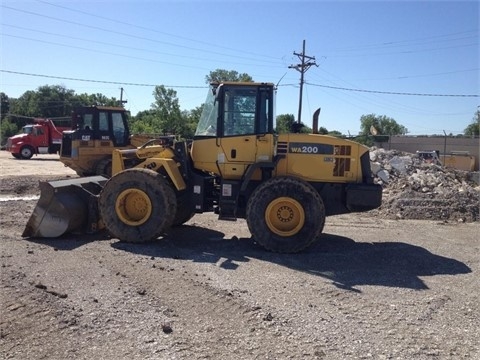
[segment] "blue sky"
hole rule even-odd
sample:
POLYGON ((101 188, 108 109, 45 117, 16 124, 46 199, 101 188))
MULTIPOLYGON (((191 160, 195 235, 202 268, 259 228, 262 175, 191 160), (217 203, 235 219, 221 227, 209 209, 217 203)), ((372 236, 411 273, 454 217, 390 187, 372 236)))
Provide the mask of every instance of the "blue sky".
POLYGON ((201 105, 206 95, 205 76, 217 68, 248 73, 255 81, 279 83, 276 104, 276 114, 294 114, 297 118, 300 73, 288 67, 301 62, 294 52, 302 53, 302 41, 306 41, 306 55, 315 57, 316 66, 312 66, 305 74, 302 122, 310 126, 312 113, 321 106, 320 126, 354 136, 360 129, 360 116, 371 113, 389 116, 408 129, 410 135, 461 133, 471 121, 479 104, 479 1, 467 1, 207 1, 139 0, 109 1, 1 0, 1 39, 0 90, 13 98, 40 86, 61 84, 80 93, 99 93, 120 98, 120 86, 125 90, 126 106, 133 114, 148 109, 153 101, 154 85, 164 85, 176 90, 182 110, 189 110, 201 105))

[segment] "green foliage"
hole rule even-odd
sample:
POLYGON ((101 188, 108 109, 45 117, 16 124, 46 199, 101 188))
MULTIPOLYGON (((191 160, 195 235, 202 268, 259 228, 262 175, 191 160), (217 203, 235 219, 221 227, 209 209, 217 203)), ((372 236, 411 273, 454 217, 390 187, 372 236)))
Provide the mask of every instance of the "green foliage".
MULTIPOLYGON (((9 113, 26 117, 45 117, 45 118, 69 116, 74 108, 78 106, 105 105, 117 105, 118 101, 114 98, 109 98, 101 94, 75 94, 74 90, 68 89, 61 85, 47 85, 39 87, 36 91, 30 90, 25 92, 18 99, 10 99, 9 104, 9 113)), ((16 117, 12 116, 12 120, 16 117)))
POLYGON ((330 132, 329 130, 328 135, 337 137, 341 138, 345 136, 339 131, 335 130, 331 131, 330 132))
POLYGON ((360 137, 358 139, 359 142, 369 146, 373 146, 374 138, 371 136, 384 135, 404 135, 409 132, 405 127, 399 124, 392 118, 388 117, 384 115, 379 116, 374 114, 369 114, 367 115, 362 115, 360 119, 361 125, 360 137))
POLYGON ((109 98, 104 95, 100 93, 94 94, 90 94, 84 93, 76 96, 76 97, 73 101, 75 104, 75 106, 90 106, 94 105, 101 106, 119 106, 119 101, 115 97, 109 98))
POLYGON ((471 123, 464 129, 464 135, 469 136, 479 136, 480 134, 480 110, 477 110, 473 118, 471 123))
POLYGON ((133 134, 162 134, 163 132, 160 123, 160 119, 157 113, 153 110, 147 110, 139 112, 135 117, 129 118, 129 122, 130 132, 133 134))
POLYGON ((0 124, 0 142, 2 146, 6 144, 8 137, 12 136, 18 133, 19 132, 19 128, 15 123, 8 120, 3 119, 0 124))
POLYGON ((330 131, 326 128, 322 126, 318 129, 318 133, 322 135, 326 135, 333 136, 341 138, 344 137, 342 133, 336 130, 330 131))
POLYGON ((241 74, 234 70, 230 70, 230 71, 222 69, 217 69, 210 72, 206 77, 206 83, 209 84, 213 82, 231 81, 236 82, 253 82, 253 78, 246 73, 241 73, 241 74))
POLYGON ((172 89, 168 89, 162 85, 160 86, 156 86, 153 93, 155 101, 151 107, 158 119, 158 123, 162 134, 169 135, 181 135, 186 127, 186 121, 182 117, 176 91, 172 89))
POLYGON ((1 92, 0 95, 0 119, 3 119, 6 114, 9 113, 10 105, 9 99, 7 95, 5 93, 1 92))
POLYGON ((280 134, 281 133, 293 133, 297 128, 299 133, 311 133, 312 129, 308 127, 303 123, 299 124, 295 122, 295 118, 293 114, 281 114, 276 117, 276 126, 275 131, 280 134))
POLYGON ((184 138, 189 139, 193 138, 199 121, 203 110, 204 104, 201 105, 192 110, 188 111, 182 111, 182 116, 186 121, 186 127, 183 135, 181 136, 184 138))
POLYGON ((318 129, 318 133, 324 135, 328 134, 328 131, 325 127, 321 127, 318 129))
POLYGON ((302 133, 312 133, 312 128, 309 127, 302 123, 301 122, 301 127, 299 132, 302 133))
POLYGON ((196 126, 200 117, 203 105, 196 108, 190 111, 181 111, 176 91, 169 89, 163 86, 156 86, 153 93, 155 101, 151 106, 150 110, 141 111, 135 116, 129 119, 129 124, 132 134, 146 133, 150 134, 169 135, 176 135, 182 138, 188 139, 192 138, 195 132, 196 126))
POLYGON ((293 114, 281 114, 276 117, 276 129, 275 129, 277 133, 290 133, 291 131, 292 126, 295 122, 295 118, 293 114))
POLYGON ((360 119, 361 123, 361 134, 365 135, 369 134, 374 135, 405 135, 408 131, 405 127, 399 124, 392 118, 388 117, 384 115, 379 116, 374 114, 370 114, 368 115, 362 115, 360 119), (373 127, 376 131, 376 133, 372 133, 373 127))

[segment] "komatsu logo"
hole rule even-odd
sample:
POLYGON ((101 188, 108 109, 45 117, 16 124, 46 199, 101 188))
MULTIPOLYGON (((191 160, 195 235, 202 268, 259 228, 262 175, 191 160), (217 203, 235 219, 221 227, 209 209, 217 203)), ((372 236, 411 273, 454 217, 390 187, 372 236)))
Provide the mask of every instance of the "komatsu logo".
POLYGON ((289 143, 289 153, 306 154, 334 154, 334 149, 333 145, 326 144, 308 143, 289 143))

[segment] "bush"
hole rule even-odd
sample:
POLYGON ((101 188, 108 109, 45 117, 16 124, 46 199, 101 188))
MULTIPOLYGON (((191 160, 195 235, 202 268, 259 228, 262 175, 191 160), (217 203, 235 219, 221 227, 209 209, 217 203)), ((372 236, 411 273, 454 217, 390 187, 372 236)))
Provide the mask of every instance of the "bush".
POLYGON ((8 137, 12 136, 18 133, 19 129, 17 125, 16 124, 9 121, 9 120, 4 119, 1 121, 0 128, 0 143, 2 147, 6 144, 8 137))

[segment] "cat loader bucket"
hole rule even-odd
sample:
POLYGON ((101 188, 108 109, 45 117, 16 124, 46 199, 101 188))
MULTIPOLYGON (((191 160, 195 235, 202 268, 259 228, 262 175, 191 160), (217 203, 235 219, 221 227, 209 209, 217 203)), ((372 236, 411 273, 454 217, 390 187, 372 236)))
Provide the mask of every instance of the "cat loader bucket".
POLYGON ((37 237, 54 238, 70 232, 89 233, 93 233, 97 231, 102 227, 99 217, 97 202, 98 195, 108 179, 102 176, 95 176, 91 177, 45 182, 40 182, 39 185, 41 191, 39 200, 23 232, 22 237, 37 237))

